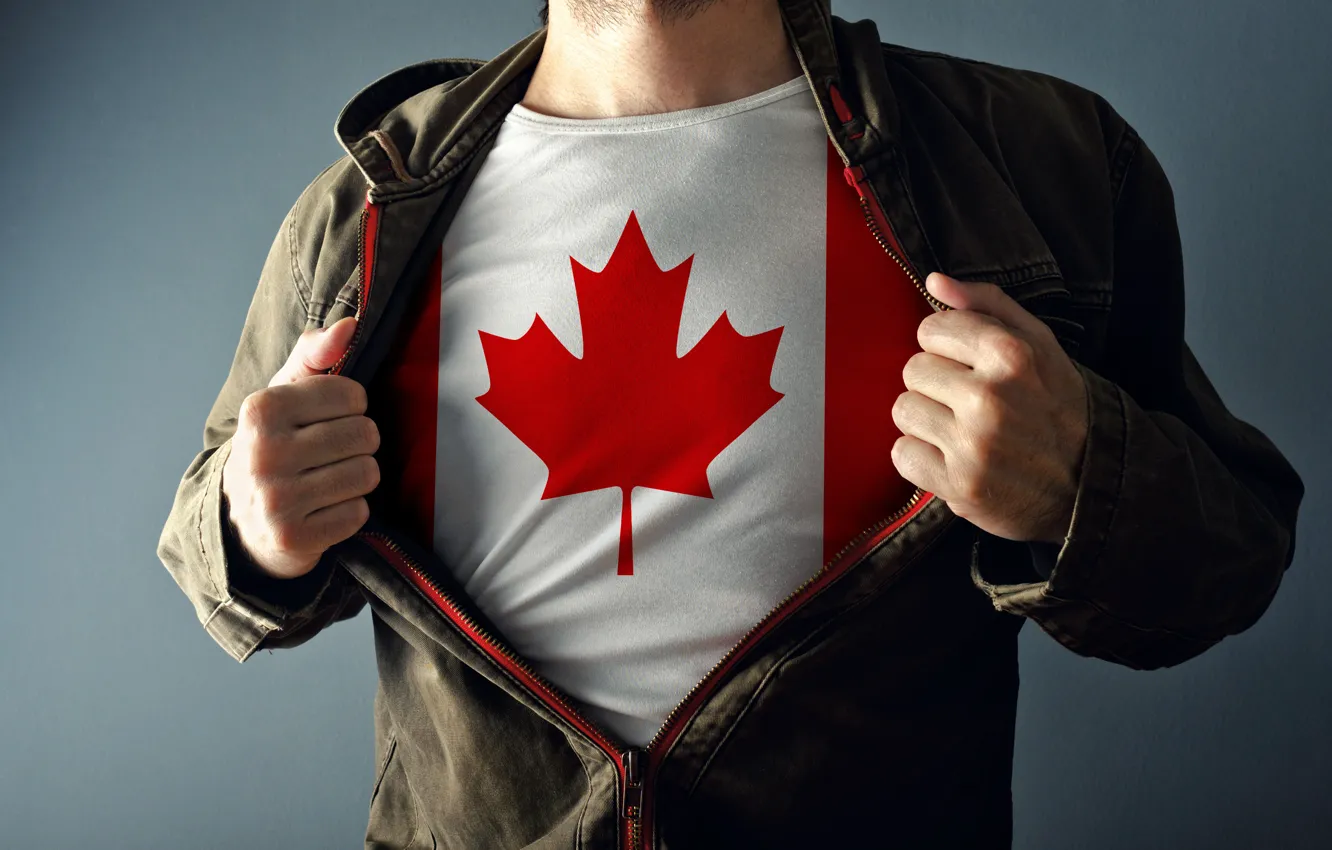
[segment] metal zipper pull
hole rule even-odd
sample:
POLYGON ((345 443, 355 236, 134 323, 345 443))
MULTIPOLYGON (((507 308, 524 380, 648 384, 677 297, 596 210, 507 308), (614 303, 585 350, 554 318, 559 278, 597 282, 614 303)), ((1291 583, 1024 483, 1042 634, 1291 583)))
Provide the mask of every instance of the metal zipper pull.
POLYGON ((622 812, 626 818, 636 818, 641 812, 643 768, 645 753, 641 748, 631 748, 623 752, 621 757, 625 767, 625 785, 622 812))

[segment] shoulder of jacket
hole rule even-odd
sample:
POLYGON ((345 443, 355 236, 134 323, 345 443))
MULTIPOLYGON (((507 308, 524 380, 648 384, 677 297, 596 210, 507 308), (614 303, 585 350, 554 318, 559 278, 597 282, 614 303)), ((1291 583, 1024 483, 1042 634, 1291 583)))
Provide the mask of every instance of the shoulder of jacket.
POLYGON ((1136 134, 1116 109, 1100 93, 1054 74, 945 53, 884 42, 880 44, 887 70, 908 73, 921 83, 967 126, 991 125, 997 134, 1009 129, 1029 135, 1034 127, 1076 144, 1098 143, 1108 165, 1112 165, 1121 149, 1136 140, 1136 134))

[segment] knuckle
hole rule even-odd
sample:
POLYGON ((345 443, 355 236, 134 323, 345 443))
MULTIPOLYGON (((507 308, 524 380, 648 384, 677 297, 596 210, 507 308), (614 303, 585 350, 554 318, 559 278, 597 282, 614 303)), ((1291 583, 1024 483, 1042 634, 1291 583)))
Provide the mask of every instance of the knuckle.
POLYGON ((286 520, 274 522, 270 530, 274 546, 280 551, 285 552, 299 551, 302 547, 303 541, 303 530, 298 522, 286 520))
POLYGON ((370 453, 377 451, 380 445, 381 436, 377 424, 371 418, 362 416, 359 421, 358 448, 364 448, 370 453))
POLYGON ((917 328, 917 341, 923 347, 928 339, 940 329, 940 324, 948 314, 944 312, 930 314, 920 321, 917 328))
POLYGON ((1003 415, 1003 405, 999 398, 992 392, 985 390, 972 393, 970 405, 971 421, 978 432, 985 432, 1001 419, 1003 415))
POLYGON ((926 352, 920 351, 908 358, 903 367, 902 372, 904 382, 909 384, 914 382, 923 372, 926 365, 926 352))
POLYGON ((900 424, 906 421, 906 415, 908 404, 908 396, 906 392, 898 395, 893 404, 891 410, 891 416, 894 422, 900 424))
POLYGON ((366 499, 358 497, 346 501, 328 514, 328 518, 321 530, 321 543, 326 548, 349 537, 362 527, 369 518, 370 510, 366 499))
POLYGON ((352 520, 354 524, 354 530, 361 528, 369 519, 370 511, 368 500, 362 497, 358 497, 353 501, 352 520))
POLYGON ((272 420, 273 394, 262 389, 249 395, 242 401, 238 413, 238 424, 253 430, 261 430, 272 420))
POLYGON ((378 462, 368 455, 361 455, 357 457, 358 465, 358 489, 363 493, 367 493, 373 490, 379 485, 381 474, 378 462))
POLYGON ((338 376, 340 378, 342 391, 346 400, 347 407, 357 414, 363 414, 368 408, 368 397, 365 387, 360 383, 352 379, 338 376))
POLYGON ((996 331, 989 336, 988 345, 992 359, 1003 374, 1010 376, 1021 374, 1026 371, 1033 361, 1034 352, 1030 343, 1011 333, 1004 331, 996 331))

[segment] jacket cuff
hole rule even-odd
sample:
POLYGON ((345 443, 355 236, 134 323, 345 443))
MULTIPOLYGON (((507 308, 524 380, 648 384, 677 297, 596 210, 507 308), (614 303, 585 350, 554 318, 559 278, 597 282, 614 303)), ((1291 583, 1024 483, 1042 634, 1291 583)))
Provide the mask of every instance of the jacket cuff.
POLYGON ((323 562, 307 576, 287 581, 268 577, 248 558, 230 530, 221 485, 222 472, 233 445, 228 440, 218 449, 201 504, 199 535, 206 568, 220 601, 202 622, 207 633, 237 661, 244 661, 256 651, 268 635, 283 628, 289 621, 298 621, 309 616, 330 584, 333 572, 329 563, 323 562))
POLYGON ((1013 584, 993 583, 984 579, 977 558, 972 558, 972 582, 990 596, 997 609, 1026 616, 1042 606, 1048 596, 1075 597, 1079 595, 1073 588, 1083 586, 1094 570, 1106 543, 1120 499, 1126 459, 1126 417, 1122 389, 1074 359, 1074 364, 1083 376, 1087 391, 1088 430, 1070 525, 1062 545, 1050 544, 1043 541, 1028 541, 1033 567, 1045 580, 1013 584))

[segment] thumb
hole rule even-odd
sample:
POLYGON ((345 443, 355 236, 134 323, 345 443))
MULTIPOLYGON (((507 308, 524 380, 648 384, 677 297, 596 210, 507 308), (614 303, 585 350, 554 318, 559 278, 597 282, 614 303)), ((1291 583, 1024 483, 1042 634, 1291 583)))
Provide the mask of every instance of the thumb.
POLYGON ((298 339, 287 360, 270 382, 269 386, 296 381, 302 378, 323 373, 337 362, 346 350, 354 333, 357 321, 355 316, 347 316, 329 326, 305 331, 298 339))
POLYGON ((933 272, 926 278, 926 288, 938 299, 954 309, 971 310, 989 315, 1012 328, 1020 331, 1039 332, 1043 326, 1041 322, 997 285, 992 283, 962 281, 939 272, 933 272))

